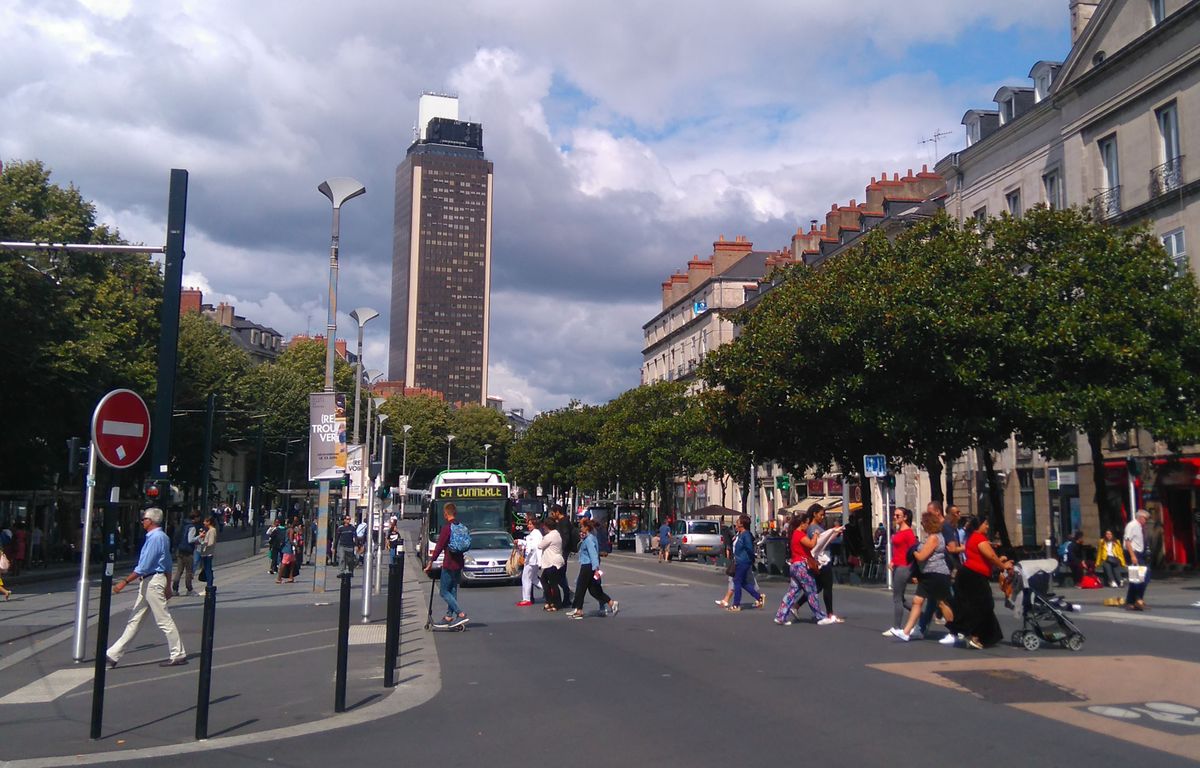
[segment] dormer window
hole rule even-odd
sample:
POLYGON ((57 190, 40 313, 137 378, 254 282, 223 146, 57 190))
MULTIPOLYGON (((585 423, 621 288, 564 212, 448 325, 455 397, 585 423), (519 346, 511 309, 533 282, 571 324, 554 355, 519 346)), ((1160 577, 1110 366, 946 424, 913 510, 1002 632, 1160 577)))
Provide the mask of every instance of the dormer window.
POLYGON ((1000 102, 1001 124, 1009 124, 1015 119, 1016 113, 1015 97, 1010 96, 1000 102))
POLYGON ((1044 60, 1036 63, 1032 68, 1029 75, 1034 84, 1033 102, 1039 103, 1048 97, 1056 74, 1061 68, 1062 62, 1044 60))
POLYGON ((980 140, 980 125, 978 119, 966 122, 966 143, 968 147, 976 143, 980 140))
POLYGON ((1050 81, 1049 72, 1040 74, 1035 81, 1035 101, 1040 102, 1048 96, 1050 81))

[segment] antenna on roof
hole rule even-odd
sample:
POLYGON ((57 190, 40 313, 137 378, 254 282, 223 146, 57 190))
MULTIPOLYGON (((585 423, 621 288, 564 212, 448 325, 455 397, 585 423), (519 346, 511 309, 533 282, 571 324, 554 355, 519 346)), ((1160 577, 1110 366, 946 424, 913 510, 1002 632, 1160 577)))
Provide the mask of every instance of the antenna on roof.
POLYGON ((921 140, 920 143, 926 145, 932 145, 934 157, 932 159, 931 164, 935 164, 940 157, 938 150, 938 144, 940 139, 950 136, 950 133, 936 128, 932 136, 921 140))

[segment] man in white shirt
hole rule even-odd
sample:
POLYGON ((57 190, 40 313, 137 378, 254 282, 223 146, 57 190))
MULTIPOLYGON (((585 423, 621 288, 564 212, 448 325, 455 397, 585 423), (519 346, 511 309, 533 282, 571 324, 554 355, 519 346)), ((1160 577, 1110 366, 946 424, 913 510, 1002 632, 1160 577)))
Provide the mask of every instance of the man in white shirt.
POLYGON ((1128 610, 1145 611, 1144 595, 1150 579, 1150 555, 1145 526, 1150 516, 1146 510, 1139 509, 1134 518, 1126 526, 1123 534, 1125 551, 1130 566, 1139 565, 1146 566, 1145 575, 1141 583, 1134 583, 1132 577, 1129 581, 1125 605, 1128 610))

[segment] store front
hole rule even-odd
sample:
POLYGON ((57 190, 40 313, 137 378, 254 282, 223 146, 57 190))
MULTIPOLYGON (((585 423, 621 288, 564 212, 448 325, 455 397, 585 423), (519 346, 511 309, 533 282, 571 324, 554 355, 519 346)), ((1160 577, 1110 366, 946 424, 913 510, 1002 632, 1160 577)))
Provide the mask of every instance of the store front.
POLYGON ((1197 502, 1200 495, 1200 458, 1175 458, 1171 459, 1158 459, 1153 462, 1156 472, 1154 490, 1161 506, 1161 519, 1163 535, 1163 556, 1165 562, 1194 567, 1197 563, 1197 516, 1200 506, 1197 502))

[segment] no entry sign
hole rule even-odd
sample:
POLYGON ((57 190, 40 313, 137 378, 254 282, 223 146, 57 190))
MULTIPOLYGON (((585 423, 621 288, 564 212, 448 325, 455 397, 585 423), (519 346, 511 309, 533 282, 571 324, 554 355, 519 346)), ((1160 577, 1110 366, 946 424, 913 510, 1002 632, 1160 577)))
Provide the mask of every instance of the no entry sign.
POLYGON ((92 440, 96 447, 97 454, 106 464, 116 469, 129 468, 138 462, 146 452, 150 436, 150 416, 147 406, 139 395, 128 389, 118 389, 108 393, 99 402, 93 414, 92 427, 92 440))

